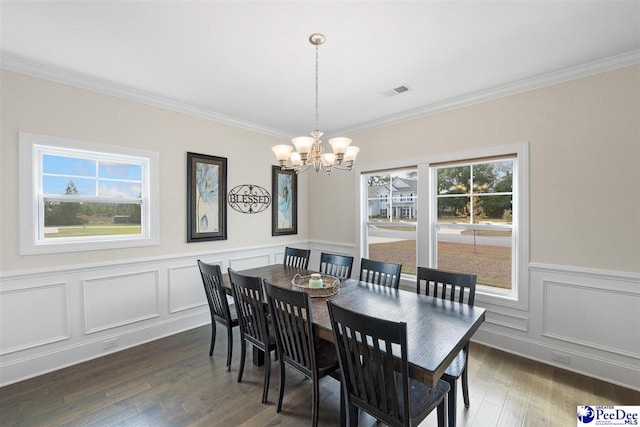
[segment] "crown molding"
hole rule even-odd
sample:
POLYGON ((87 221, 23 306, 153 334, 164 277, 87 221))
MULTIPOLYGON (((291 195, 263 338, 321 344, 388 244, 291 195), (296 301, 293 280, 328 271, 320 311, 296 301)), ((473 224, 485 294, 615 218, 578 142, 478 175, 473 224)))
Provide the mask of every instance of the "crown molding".
MULTIPOLYGON (((137 102, 240 128, 274 137, 287 139, 291 137, 290 133, 217 113, 174 100, 143 91, 107 80, 93 77, 64 68, 38 62, 8 52, 0 52, 0 68, 16 72, 137 102)), ((640 64, 640 50, 635 50, 600 60, 518 81, 481 91, 471 93, 389 116, 365 122, 333 131, 334 134, 355 134, 463 107, 573 80, 628 66, 640 64)))
POLYGON ((549 86, 625 67, 640 64, 640 50, 635 50, 607 58, 525 79, 484 90, 471 93, 414 109, 390 116, 365 122, 337 130, 331 133, 340 134, 353 134, 371 130, 467 106, 549 86))
POLYGON ((265 127, 255 123, 224 115, 178 101, 107 80, 72 71, 68 69, 43 63, 5 52, 0 52, 0 68, 96 92, 173 111, 208 120, 279 138, 291 138, 289 133, 275 129, 265 127))

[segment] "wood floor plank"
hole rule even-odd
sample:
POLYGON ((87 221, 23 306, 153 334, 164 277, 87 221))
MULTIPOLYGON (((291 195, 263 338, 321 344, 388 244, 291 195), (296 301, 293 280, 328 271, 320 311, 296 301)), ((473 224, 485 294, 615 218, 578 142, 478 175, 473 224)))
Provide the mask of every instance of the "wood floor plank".
MULTIPOLYGON (((311 381, 288 369, 283 411, 276 415, 275 407, 278 391, 278 363, 273 364, 268 404, 261 404, 262 385, 264 368, 254 366, 248 358, 242 383, 237 383, 239 356, 239 334, 234 330, 234 354, 231 371, 226 370, 226 332, 220 327, 213 357, 209 357, 210 329, 208 325, 15 384, 0 388, 0 426, 122 426, 178 427, 189 426, 261 426, 265 425, 292 426, 309 425, 311 416, 311 381)), ((472 343, 469 360, 470 408, 464 408, 459 382, 457 418, 460 427, 509 426, 544 426, 573 425, 576 421, 576 406, 584 404, 637 405, 640 401, 640 393, 472 343)), ((321 426, 339 425, 339 383, 331 378, 325 378, 321 380, 319 421, 321 426)), ((372 417, 362 413, 359 425, 367 427, 378 425, 372 417)), ((435 412, 422 423, 422 427, 437 426, 435 412)))

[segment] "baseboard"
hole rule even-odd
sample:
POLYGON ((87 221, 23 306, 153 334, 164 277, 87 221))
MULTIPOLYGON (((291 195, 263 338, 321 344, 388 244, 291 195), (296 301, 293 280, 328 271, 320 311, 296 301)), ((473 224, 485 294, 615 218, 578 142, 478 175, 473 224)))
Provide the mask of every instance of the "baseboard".
POLYGON ((640 367, 616 362, 612 360, 597 357, 580 352, 568 350, 563 347, 556 347, 537 341, 513 335, 506 334, 481 327, 471 341, 521 357, 539 362, 562 369, 614 384, 640 392, 640 367), (559 363, 552 359, 554 352, 569 356, 570 364, 559 363))

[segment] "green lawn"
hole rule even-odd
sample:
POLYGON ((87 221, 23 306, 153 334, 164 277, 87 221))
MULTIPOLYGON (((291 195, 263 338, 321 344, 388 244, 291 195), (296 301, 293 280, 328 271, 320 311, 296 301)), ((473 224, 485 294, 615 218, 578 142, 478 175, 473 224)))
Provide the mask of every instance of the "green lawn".
POLYGON ((49 232, 45 232, 45 238, 73 237, 84 236, 112 235, 123 234, 141 234, 141 225, 113 224, 88 224, 84 226, 80 225, 72 226, 46 227, 47 230, 52 230, 49 232))

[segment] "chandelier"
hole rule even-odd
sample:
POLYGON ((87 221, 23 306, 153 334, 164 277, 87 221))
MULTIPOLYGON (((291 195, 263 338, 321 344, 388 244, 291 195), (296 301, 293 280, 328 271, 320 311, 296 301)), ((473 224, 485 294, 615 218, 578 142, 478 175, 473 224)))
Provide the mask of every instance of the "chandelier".
POLYGON ((320 138, 323 134, 318 128, 318 46, 325 42, 325 36, 315 32, 309 38, 310 43, 315 46, 315 130, 311 133, 311 137, 295 137, 291 141, 295 147, 295 152, 291 145, 273 145, 272 150, 280 164, 281 170, 293 170, 297 173, 301 173, 312 167, 317 173, 323 170, 329 175, 333 169, 352 170, 359 148, 351 145, 351 139, 344 137, 338 137, 332 138, 328 141, 332 148, 333 153, 325 153, 320 138))

